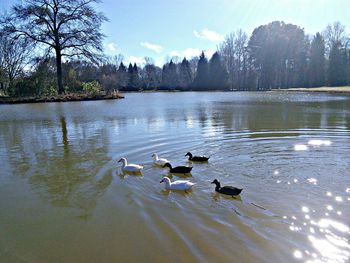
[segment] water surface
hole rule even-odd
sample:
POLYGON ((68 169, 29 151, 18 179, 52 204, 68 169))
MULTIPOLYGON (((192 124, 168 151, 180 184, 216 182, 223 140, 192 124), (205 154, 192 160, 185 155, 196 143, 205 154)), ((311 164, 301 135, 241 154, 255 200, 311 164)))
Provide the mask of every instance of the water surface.
POLYGON ((234 262, 350 262, 350 97, 346 95, 291 93, 217 93, 164 93, 126 94, 125 100, 39 104, 0 105, 0 262, 234 262), (151 154, 156 153, 170 160, 173 165, 189 165, 184 156, 187 151, 211 156, 210 162, 203 164, 194 164, 191 180, 196 184, 192 192, 186 193, 165 191, 159 181, 168 172, 152 165, 151 154), (237 199, 216 194, 210 182, 216 178, 223 183, 245 189, 237 199), (125 176, 120 173, 117 161, 122 157, 145 166, 142 176, 125 176))

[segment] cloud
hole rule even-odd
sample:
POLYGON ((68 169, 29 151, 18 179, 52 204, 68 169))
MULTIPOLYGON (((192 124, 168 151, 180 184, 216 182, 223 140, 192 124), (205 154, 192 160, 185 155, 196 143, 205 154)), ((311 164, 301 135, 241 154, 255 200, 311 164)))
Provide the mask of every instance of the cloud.
POLYGON ((139 66, 144 66, 146 64, 145 59, 144 57, 128 56, 130 57, 128 57, 123 61, 125 61, 125 65, 127 66, 131 63, 132 64, 136 63, 139 66))
POLYGON ((214 48, 210 48, 206 50, 205 49, 205 54, 208 59, 209 59, 213 56, 212 55, 218 50, 214 48))
POLYGON ((169 55, 171 57, 180 57, 183 55, 178 51, 174 50, 170 52, 169 55))
MULTIPOLYGON (((179 51, 174 50, 169 53, 169 56, 172 57, 185 57, 188 59, 198 56, 201 54, 202 50, 197 48, 186 48, 185 50, 179 51)), ((216 49, 214 48, 210 48, 206 50, 204 50, 205 56, 208 58, 206 59, 210 59, 212 55, 216 52, 216 49)))
POLYGON ((197 48, 188 48, 184 50, 183 49, 183 53, 182 51, 184 57, 189 58, 196 57, 194 56, 199 56, 201 53, 203 51, 197 48))
POLYGON ((219 41, 223 41, 224 40, 224 36, 214 31, 212 31, 206 28, 205 28, 199 32, 195 30, 194 29, 193 33, 197 39, 203 39, 215 42, 219 41))
POLYGON ((164 48, 160 45, 154 44, 147 42, 142 42, 140 43, 141 45, 142 46, 153 51, 157 53, 161 53, 163 49, 164 48))
POLYGON ((164 60, 162 58, 159 58, 155 59, 155 65, 159 67, 162 67, 164 64, 164 60))
POLYGON ((106 43, 105 45, 107 55, 108 54, 113 55, 118 53, 121 51, 118 48, 116 43, 110 42, 111 43, 106 43))

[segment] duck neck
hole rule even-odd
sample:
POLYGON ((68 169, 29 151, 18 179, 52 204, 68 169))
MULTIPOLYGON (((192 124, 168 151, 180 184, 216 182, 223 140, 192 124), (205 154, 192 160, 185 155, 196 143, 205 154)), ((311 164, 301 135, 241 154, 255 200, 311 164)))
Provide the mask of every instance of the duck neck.
POLYGON ((215 183, 216 185, 215 190, 218 191, 221 187, 220 183, 219 182, 215 183))
POLYGON ((156 154, 154 154, 153 158, 156 162, 158 159, 158 155, 156 154))
POLYGON ((171 182, 169 178, 166 178, 164 179, 165 185, 167 188, 171 186, 171 182))
POLYGON ((127 160, 126 159, 122 159, 122 167, 128 166, 127 165, 127 160))
POLYGON ((189 159, 190 160, 191 160, 193 156, 190 152, 188 155, 189 159))

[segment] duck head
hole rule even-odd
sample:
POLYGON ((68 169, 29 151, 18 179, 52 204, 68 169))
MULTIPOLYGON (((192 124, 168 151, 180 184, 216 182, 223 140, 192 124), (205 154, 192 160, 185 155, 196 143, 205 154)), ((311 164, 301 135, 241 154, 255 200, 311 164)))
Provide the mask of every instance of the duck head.
POLYGON ((188 153, 184 156, 189 156, 189 158, 192 158, 192 156, 191 152, 186 152, 188 153))
POLYGON ((122 162, 124 167, 125 166, 127 165, 127 161, 126 158, 122 158, 117 162, 122 162))
POLYGON ((169 178, 168 177, 164 177, 160 182, 161 183, 165 182, 168 186, 171 182, 169 178))
POLYGON ((220 187, 220 182, 216 179, 215 179, 210 183, 212 184, 219 185, 220 187))
POLYGON ((155 160, 158 160, 158 155, 155 153, 153 153, 151 157, 155 160))
POLYGON ((165 163, 167 164, 164 164, 163 168, 167 167, 171 169, 172 169, 172 167, 170 163, 165 163))

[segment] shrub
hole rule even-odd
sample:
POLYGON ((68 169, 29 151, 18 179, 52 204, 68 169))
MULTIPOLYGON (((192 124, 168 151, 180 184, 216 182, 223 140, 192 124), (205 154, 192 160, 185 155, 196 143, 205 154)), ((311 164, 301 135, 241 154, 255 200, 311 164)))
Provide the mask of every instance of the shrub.
POLYGON ((101 85, 96 81, 91 81, 93 82, 86 82, 82 83, 82 87, 84 92, 93 95, 97 95, 101 93, 102 89, 101 85))

